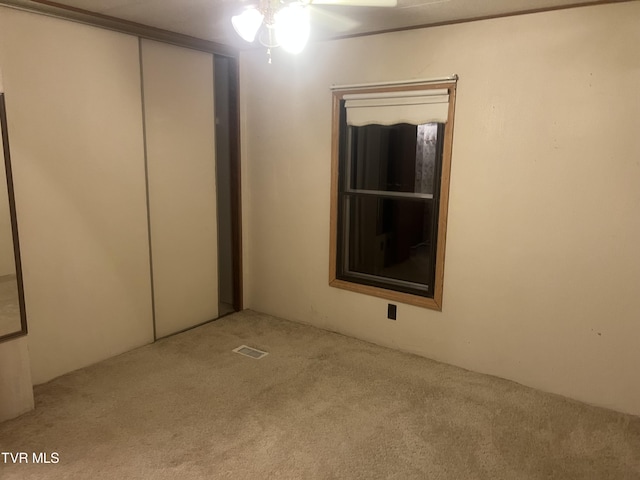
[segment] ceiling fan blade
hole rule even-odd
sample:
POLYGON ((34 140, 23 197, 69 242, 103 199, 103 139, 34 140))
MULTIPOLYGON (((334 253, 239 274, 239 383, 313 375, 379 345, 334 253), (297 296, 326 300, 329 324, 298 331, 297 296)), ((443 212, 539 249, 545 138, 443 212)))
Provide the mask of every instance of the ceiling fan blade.
POLYGON ((311 6, 311 18, 312 22, 316 27, 332 33, 337 32, 342 33, 347 32, 361 25, 360 22, 332 10, 311 6))
POLYGON ((421 1, 418 3, 410 4, 401 6, 398 8, 403 9, 421 8, 427 5, 432 5, 442 3, 446 3, 452 0, 429 0, 427 1, 421 1))
POLYGON ((311 0, 310 4, 317 5, 332 5, 343 6, 366 7, 397 7, 397 0, 311 0))

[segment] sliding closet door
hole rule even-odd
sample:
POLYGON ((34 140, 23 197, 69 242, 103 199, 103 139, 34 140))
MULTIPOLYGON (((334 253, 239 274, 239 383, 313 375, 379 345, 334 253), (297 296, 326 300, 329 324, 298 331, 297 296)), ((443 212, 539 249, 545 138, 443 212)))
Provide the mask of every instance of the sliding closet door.
POLYGON ((141 40, 149 199, 156 338, 162 337, 218 317, 217 243, 215 148, 214 140, 213 55, 152 41, 141 40))
POLYGON ((59 375, 153 341, 141 98, 138 41, 136 37, 44 16, 0 7, 0 61, 4 82, 29 332, 28 340, 34 383, 41 383, 59 375))

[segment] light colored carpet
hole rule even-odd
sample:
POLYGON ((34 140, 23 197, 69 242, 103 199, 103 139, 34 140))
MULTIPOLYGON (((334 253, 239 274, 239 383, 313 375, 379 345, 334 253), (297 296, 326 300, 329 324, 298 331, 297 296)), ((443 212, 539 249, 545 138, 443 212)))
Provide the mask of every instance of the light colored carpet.
POLYGON ((340 479, 595 479, 640 479, 640 418, 589 406, 497 379, 247 310, 59 378, 36 388, 36 411, 0 425, 0 451, 58 452, 59 463, 46 465, 0 465, 1 479, 340 479), (264 359, 256 360, 230 352, 242 343, 270 352, 264 359))

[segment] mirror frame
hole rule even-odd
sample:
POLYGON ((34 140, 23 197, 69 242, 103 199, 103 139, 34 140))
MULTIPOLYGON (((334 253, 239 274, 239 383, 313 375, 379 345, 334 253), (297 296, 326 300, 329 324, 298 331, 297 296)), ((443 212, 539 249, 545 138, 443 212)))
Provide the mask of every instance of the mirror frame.
POLYGON ((0 91, 0 125, 2 138, 4 162, 9 200, 9 206, 13 240, 15 265, 16 269, 16 278, 18 290, 18 296, 20 312, 20 329, 10 333, 0 336, 0 343, 16 338, 27 335, 28 334, 24 295, 21 260, 14 192, 8 130, 4 92, 0 91))

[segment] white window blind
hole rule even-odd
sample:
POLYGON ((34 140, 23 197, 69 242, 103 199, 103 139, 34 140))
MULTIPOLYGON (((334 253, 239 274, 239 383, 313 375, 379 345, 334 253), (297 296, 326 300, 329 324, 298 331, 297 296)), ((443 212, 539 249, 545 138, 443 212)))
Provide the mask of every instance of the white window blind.
POLYGON ((448 89, 429 89, 427 90, 420 90, 396 92, 349 94, 344 95, 347 118, 347 124, 353 126, 360 126, 373 124, 390 125, 404 123, 418 125, 429 123, 447 123, 449 104, 448 89))

